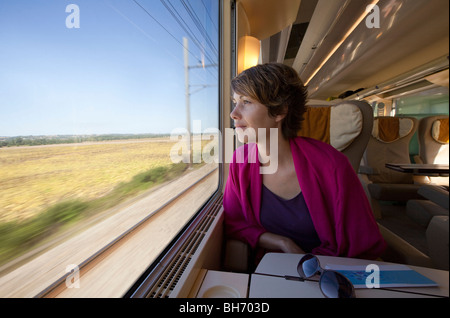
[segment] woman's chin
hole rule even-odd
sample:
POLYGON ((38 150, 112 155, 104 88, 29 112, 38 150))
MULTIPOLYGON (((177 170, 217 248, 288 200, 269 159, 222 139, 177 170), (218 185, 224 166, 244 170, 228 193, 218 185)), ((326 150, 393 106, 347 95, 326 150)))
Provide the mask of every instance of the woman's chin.
POLYGON ((235 131, 238 138, 239 142, 244 143, 256 143, 257 139, 257 136, 254 130, 254 129, 246 127, 237 127, 235 131))

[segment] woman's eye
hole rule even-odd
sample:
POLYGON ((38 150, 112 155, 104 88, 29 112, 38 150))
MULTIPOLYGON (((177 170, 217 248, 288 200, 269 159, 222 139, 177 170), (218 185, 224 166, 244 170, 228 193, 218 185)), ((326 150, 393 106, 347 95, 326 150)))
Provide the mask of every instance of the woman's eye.
POLYGON ((235 108, 237 107, 239 103, 242 105, 252 104, 251 103, 251 101, 249 100, 244 99, 240 99, 240 101, 232 100, 232 107, 235 108))

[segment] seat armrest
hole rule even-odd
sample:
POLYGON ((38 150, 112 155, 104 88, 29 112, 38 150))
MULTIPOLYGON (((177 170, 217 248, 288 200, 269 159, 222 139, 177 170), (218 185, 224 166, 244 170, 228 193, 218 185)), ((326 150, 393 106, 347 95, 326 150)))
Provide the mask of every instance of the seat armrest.
POLYGON ((378 224, 381 233, 388 246, 387 248, 381 257, 385 262, 391 262, 396 263, 407 264, 415 266, 428 267, 433 267, 432 261, 430 257, 422 252, 399 236, 390 230, 380 224, 378 224))
POLYGON ((428 244, 429 254, 435 266, 441 269, 445 270, 449 270, 449 216, 434 216, 430 222, 426 232, 427 244, 428 244))
POLYGON ((424 185, 419 188, 418 193, 427 199, 435 203, 445 209, 449 210, 449 192, 443 188, 438 186, 430 185, 424 185))
POLYGON ((386 201, 406 201, 414 199, 420 199, 421 197, 418 193, 420 186, 413 184, 402 184, 380 183, 373 183, 368 185, 368 189, 371 197, 377 200, 386 201))
POLYGON ((358 173, 360 174, 371 175, 376 175, 380 174, 378 169, 368 166, 360 165, 358 173))

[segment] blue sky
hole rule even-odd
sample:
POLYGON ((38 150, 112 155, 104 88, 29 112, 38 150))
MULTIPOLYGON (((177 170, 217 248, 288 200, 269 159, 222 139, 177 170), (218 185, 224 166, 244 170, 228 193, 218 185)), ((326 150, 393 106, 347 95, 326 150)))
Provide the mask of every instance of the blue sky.
MULTIPOLYGON (((132 0, 0 0, 0 136, 73 134, 142 133, 169 133, 176 128, 185 127, 185 89, 182 39, 186 34, 163 4, 172 5, 182 16, 200 43, 199 48, 189 39, 190 65, 196 65, 204 58, 206 64, 210 64, 209 58, 216 62, 217 56, 193 23, 184 5, 194 9, 198 18, 217 48, 217 24, 217 6, 215 0, 136 0, 149 12, 147 13, 132 0), (78 5, 80 12, 80 28, 66 28, 66 6, 72 3, 78 5), (152 19, 150 13, 164 28, 152 19)), ((191 120, 202 120, 202 128, 217 127, 218 117, 218 86, 203 89, 191 96, 191 120)), ((218 76, 216 67, 190 70, 190 85, 217 84, 218 76)))

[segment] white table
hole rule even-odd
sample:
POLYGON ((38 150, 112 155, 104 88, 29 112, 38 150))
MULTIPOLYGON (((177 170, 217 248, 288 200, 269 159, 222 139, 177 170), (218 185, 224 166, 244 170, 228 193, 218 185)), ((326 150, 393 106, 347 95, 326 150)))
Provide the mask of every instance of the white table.
MULTIPOLYGON (((268 253, 263 258, 251 278, 249 294, 249 298, 324 298, 317 282, 307 281, 298 281, 286 280, 283 276, 291 276, 298 277, 297 268, 297 264, 303 255, 299 254, 268 253)), ((359 288, 354 290, 357 298, 386 298, 445 297, 449 297, 449 272, 427 268, 407 265, 412 269, 439 284, 437 287, 418 287, 378 289, 359 288)), ((325 256, 318 256, 322 267, 325 268, 327 264, 339 265, 360 266, 366 266, 370 264, 383 265, 392 264, 376 261, 325 256)))

